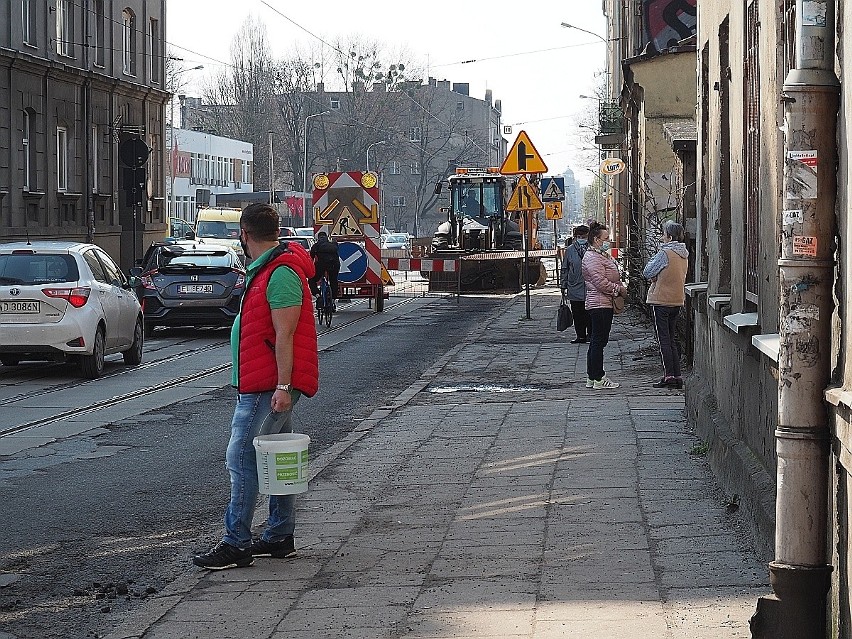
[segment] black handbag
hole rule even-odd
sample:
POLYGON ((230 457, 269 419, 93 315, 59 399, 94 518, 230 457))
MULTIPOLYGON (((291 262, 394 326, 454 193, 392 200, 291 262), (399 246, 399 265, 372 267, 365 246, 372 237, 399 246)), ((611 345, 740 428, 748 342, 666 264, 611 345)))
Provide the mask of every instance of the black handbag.
POLYGON ((572 326, 573 324, 573 316, 569 302, 563 295, 563 297, 557 312, 557 331, 563 331, 572 326))

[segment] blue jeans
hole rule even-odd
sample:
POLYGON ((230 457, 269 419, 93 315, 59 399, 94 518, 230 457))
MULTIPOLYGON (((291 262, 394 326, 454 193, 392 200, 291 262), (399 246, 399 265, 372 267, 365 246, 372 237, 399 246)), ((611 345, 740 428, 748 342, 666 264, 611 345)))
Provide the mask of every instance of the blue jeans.
MULTIPOLYGON (((226 467, 229 473, 231 486, 230 501, 225 514, 225 534, 222 541, 238 548, 248 548, 252 542, 251 527, 257 500, 259 485, 256 464, 256 453, 253 443, 254 436, 292 432, 292 410, 282 413, 273 413, 271 409, 271 399, 273 392, 239 394, 231 425, 231 435, 226 454, 226 467)), ((276 542, 294 534, 295 524, 295 495, 269 495, 269 515, 262 538, 267 541, 276 542)), ((297 401, 301 393, 293 392, 293 406, 297 401)))
POLYGON ((587 353, 587 378, 597 381, 601 380, 605 375, 603 360, 604 348, 607 345, 612 325, 614 312, 612 308, 594 308, 588 310, 589 326, 589 347, 587 353))

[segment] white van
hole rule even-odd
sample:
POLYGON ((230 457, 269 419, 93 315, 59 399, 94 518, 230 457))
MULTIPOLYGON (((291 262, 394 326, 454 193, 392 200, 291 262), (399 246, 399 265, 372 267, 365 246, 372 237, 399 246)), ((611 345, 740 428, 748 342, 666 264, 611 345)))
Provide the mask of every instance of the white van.
POLYGON ((204 208, 198 210, 195 225, 195 238, 199 244, 217 245, 232 248, 244 262, 245 258, 240 242, 240 220, 242 212, 240 209, 220 208, 204 208))

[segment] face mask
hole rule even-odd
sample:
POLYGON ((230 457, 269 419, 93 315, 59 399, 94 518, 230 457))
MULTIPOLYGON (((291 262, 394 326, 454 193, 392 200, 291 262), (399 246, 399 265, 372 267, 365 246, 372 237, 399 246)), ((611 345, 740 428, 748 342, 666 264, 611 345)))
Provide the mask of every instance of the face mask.
POLYGON ((601 250, 606 252, 610 250, 611 245, 609 241, 604 241, 601 245, 601 250))
POLYGON ((587 239, 583 238, 578 238, 574 241, 580 245, 585 245, 588 243, 587 239))
POLYGON ((247 245, 244 241, 242 235, 240 237, 240 244, 246 259, 246 264, 251 261, 252 258, 249 254, 249 250, 247 245))

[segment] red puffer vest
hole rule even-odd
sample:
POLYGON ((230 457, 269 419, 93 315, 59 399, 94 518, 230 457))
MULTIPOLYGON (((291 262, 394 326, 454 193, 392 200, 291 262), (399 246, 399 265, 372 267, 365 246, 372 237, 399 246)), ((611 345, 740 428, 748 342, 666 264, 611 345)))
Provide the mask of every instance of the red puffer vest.
POLYGON ((314 266, 307 252, 298 243, 290 243, 276 249, 269 259, 253 277, 244 295, 241 314, 239 337, 239 367, 238 392, 243 393, 255 393, 273 391, 278 383, 278 370, 274 351, 275 333, 270 307, 266 295, 267 285, 275 269, 282 266, 290 267, 300 278, 303 292, 301 312, 293 339, 293 363, 291 381, 293 387, 309 397, 313 396, 318 389, 318 369, 317 336, 313 315, 313 300, 306 280, 314 275, 314 266))

